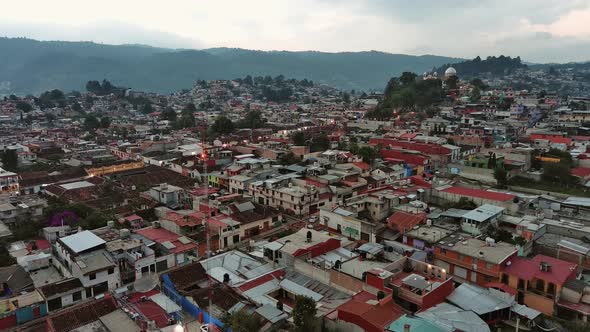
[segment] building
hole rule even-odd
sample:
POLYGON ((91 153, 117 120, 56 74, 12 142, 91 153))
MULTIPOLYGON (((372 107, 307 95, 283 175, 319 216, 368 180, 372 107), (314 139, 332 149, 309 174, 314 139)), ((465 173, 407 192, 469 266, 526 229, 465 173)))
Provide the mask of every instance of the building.
POLYGON ((13 196, 0 198, 0 222, 12 229, 18 227, 21 222, 26 222, 40 218, 43 214, 44 209, 47 205, 47 201, 44 199, 36 195, 28 195, 26 196, 13 196))
POLYGON ((85 289, 87 298, 108 292, 120 287, 121 283, 119 273, 119 268, 115 261, 110 255, 106 249, 106 242, 91 231, 82 231, 59 239, 55 242, 53 253, 55 258, 54 263, 58 269, 62 271, 65 276, 69 276, 80 279, 81 282, 85 289))
POLYGON ((501 282, 509 286, 517 292, 517 302, 528 306, 550 316, 556 312, 556 304, 560 301, 561 291, 568 280, 576 279, 578 264, 572 263, 544 255, 537 255, 531 259, 521 257, 515 257, 511 259, 511 264, 505 268, 502 274, 501 282))
POLYGON ((50 284, 44 285, 38 289, 46 302, 47 310, 49 312, 55 311, 78 303, 86 299, 86 292, 84 287, 78 278, 70 278, 50 284))
POLYGON ((451 234, 436 244, 434 253, 435 257, 435 265, 442 267, 449 273, 455 277, 455 280, 460 282, 467 281, 483 286, 489 283, 500 281, 502 271, 517 254, 517 250, 515 246, 507 243, 500 242, 484 241, 474 238, 468 238, 458 234, 451 234))
POLYGON ((15 194, 19 192, 19 179, 17 174, 0 168, 0 194, 8 193, 11 194, 15 194))
POLYGON ((478 235, 482 233, 489 225, 498 226, 498 219, 502 214, 505 209, 501 207, 495 205, 489 204, 485 204, 463 215, 461 223, 461 230, 472 235, 478 235))

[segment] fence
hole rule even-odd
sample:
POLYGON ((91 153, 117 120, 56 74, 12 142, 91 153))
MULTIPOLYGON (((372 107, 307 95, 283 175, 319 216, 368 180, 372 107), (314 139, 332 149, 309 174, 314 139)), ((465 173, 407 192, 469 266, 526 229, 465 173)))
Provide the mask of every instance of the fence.
POLYGON ((162 284, 164 293, 173 301, 179 305, 183 310, 187 312, 196 319, 202 318, 204 324, 208 324, 212 323, 221 328, 223 327, 223 323, 211 316, 205 311, 201 309, 182 295, 178 293, 168 275, 168 274, 162 275, 163 284, 162 284))

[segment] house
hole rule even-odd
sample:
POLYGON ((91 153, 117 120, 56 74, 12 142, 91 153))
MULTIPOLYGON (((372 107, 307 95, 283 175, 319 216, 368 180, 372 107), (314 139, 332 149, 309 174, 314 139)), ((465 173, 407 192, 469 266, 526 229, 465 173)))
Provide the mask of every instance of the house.
POLYGON ((70 278, 50 284, 44 285, 38 289, 46 302, 47 310, 49 312, 55 311, 78 303, 86 299, 86 292, 84 287, 78 278, 70 278))
POLYGON ((509 286, 513 289, 517 291, 517 300, 519 304, 524 304, 545 314, 550 316, 555 314, 556 310, 556 304, 560 301, 561 291, 567 281, 576 278, 578 265, 555 258, 543 255, 537 255, 530 259, 522 257, 515 257, 511 259, 511 264, 505 268, 502 274, 501 282, 509 286))
POLYGON ((500 206, 510 211, 516 210, 517 207, 514 201, 517 196, 512 194, 494 191, 454 186, 443 186, 432 190, 432 197, 433 201, 444 202, 459 202, 462 198, 472 201, 478 206, 488 204, 500 206))
POLYGON ((106 242, 91 231, 83 231, 67 236, 58 239, 54 245, 54 265, 66 275, 79 279, 84 287, 87 298, 108 292, 120 287, 121 283, 118 264, 106 250, 106 242))
POLYGON ((387 294, 383 298, 379 298, 375 295, 365 291, 354 295, 348 302, 341 305, 337 308, 337 320, 345 323, 345 325, 353 325, 356 329, 360 329, 371 332, 383 332, 393 322, 402 316, 403 310, 394 302, 391 294, 387 294))
POLYGON ((460 308, 466 310, 470 310, 477 314, 480 318, 488 324, 493 324, 510 318, 512 306, 516 303, 513 295, 491 288, 485 288, 469 283, 464 283, 458 287, 447 297, 447 301, 460 308))
POLYGON ((10 194, 15 194, 19 192, 19 179, 17 174, 0 168, 0 193, 3 194, 7 193, 10 194))
POLYGON ((505 209, 501 207, 495 205, 489 204, 485 204, 463 215, 461 223, 461 227, 462 231, 468 233, 472 235, 478 235, 482 233, 489 225, 498 226, 498 219, 502 214, 505 209))
POLYGON ((434 264, 441 267, 454 276, 455 280, 461 282, 466 281, 478 284, 482 286, 492 282, 499 282, 501 277, 501 273, 510 261, 517 254, 517 250, 514 245, 502 242, 484 241, 474 238, 470 238, 459 234, 451 234, 436 243, 434 253, 435 259, 434 264))
MULTIPOLYGON (((149 241, 154 243, 150 249, 161 254, 161 258, 171 254, 174 258, 167 263, 167 268, 185 264, 193 260, 198 256, 197 251, 198 245, 192 240, 186 237, 162 228, 158 222, 154 222, 153 226, 140 229, 135 231, 134 233, 141 236, 144 241, 149 241)), ((154 273, 157 266, 154 266, 154 271, 150 266, 149 271, 154 273)), ((154 254, 147 257, 158 258, 154 254)), ((153 264, 157 265, 156 260, 153 264)))
POLYGON ((401 234, 411 230, 415 227, 422 223, 426 221, 426 213, 414 213, 398 210, 387 219, 387 226, 397 231, 401 234))
POLYGON ((150 188, 149 192, 149 196, 156 201, 166 205, 171 208, 176 208, 181 206, 186 196, 184 190, 182 188, 164 183, 160 184, 160 185, 150 188))

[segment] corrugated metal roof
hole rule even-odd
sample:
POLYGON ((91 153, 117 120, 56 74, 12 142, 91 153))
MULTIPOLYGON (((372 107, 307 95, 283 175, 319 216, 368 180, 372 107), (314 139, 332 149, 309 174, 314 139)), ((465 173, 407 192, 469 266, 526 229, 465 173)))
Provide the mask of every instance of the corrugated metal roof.
POLYGON ((472 284, 464 283, 453 291, 447 298, 447 300, 465 310, 471 310, 480 315, 500 310, 511 307, 514 303, 514 296, 492 289, 483 288, 472 284), (473 300, 477 298, 477 302, 473 300))
POLYGON ((287 291, 296 295, 301 295, 306 296, 311 298, 315 301, 320 301, 323 297, 322 295, 313 291, 294 282, 287 279, 285 279, 280 282, 281 289, 282 288, 287 291))
POLYGON ((453 305, 443 302, 424 311, 416 313, 417 316, 425 319, 446 331, 451 332, 459 331, 482 332, 490 332, 489 326, 476 314, 472 311, 467 310, 463 310, 453 305))
POLYGON ((61 238, 60 239, 61 242, 75 252, 78 253, 97 247, 106 243, 105 241, 90 231, 87 230, 61 238))

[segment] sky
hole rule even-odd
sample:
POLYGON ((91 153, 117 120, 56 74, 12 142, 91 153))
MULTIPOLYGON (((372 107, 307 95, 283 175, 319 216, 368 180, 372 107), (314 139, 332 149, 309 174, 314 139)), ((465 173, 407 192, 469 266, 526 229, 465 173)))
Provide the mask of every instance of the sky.
POLYGON ((171 48, 188 48, 233 47, 262 50, 313 50, 330 52, 375 50, 393 53, 414 54, 432 54, 468 58, 501 54, 521 57, 528 62, 562 62, 590 60, 590 0, 385 0, 140 0, 107 0, 95 1, 73 0, 4 0, 0 12, 0 36, 25 37, 42 40, 92 41, 110 44, 142 44, 171 48))

